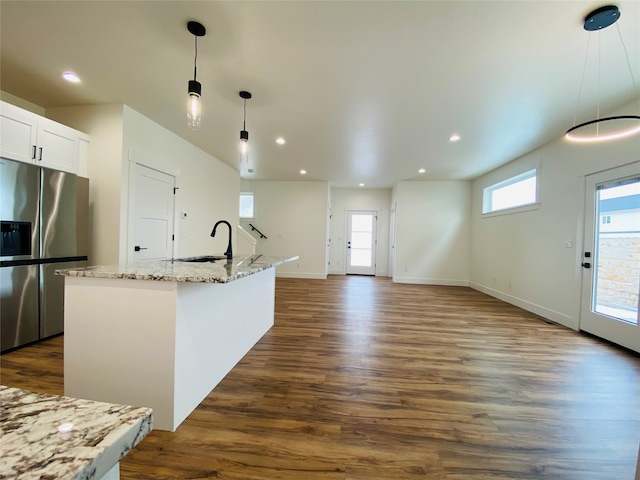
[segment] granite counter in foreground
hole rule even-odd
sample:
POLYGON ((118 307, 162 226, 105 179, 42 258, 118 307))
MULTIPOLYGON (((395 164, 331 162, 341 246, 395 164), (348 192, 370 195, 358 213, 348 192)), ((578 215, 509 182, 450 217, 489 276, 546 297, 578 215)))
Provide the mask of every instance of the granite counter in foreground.
POLYGON ((119 461, 152 430, 152 408, 126 406, 54 395, 41 394, 0 385, 0 430, 2 435, 0 478, 21 480, 40 479, 66 479, 70 480, 112 478, 119 478, 119 461))
POLYGON ((74 269, 63 269, 55 271, 59 275, 79 277, 144 280, 175 282, 210 283, 226 283, 296 260, 299 256, 281 257, 254 254, 235 257, 231 260, 223 259, 212 262, 204 262, 200 263, 175 260, 143 260, 122 265, 96 266, 74 269))

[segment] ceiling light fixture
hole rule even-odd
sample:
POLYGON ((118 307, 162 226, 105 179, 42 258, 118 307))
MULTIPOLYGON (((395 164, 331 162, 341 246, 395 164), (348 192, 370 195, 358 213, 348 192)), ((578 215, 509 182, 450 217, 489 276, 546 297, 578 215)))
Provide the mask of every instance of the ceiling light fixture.
POLYGON ((77 74, 71 71, 67 71, 62 74, 63 79, 71 83, 79 83, 80 79, 77 74))
POLYGON ((361 187, 364 187, 366 185, 363 183, 359 183, 360 188, 361 187))
POLYGON ((284 138, 283 137, 279 137, 276 139, 276 143, 279 145, 284 145, 286 142, 284 138))
POLYGON ((244 101, 243 127, 243 128, 240 132, 240 142, 241 158, 241 162, 246 163, 248 162, 248 147, 249 133, 246 129, 246 103, 247 99, 251 99, 252 97, 251 93, 247 91, 240 91, 239 95, 244 101))
MULTIPOLYGON (((586 68, 590 39, 590 35, 587 40, 587 49, 576 109, 573 126, 566 132, 565 138, 574 142, 591 143, 617 139, 631 136, 640 132, 640 115, 627 115, 613 116, 600 118, 600 112, 599 97, 596 119, 581 123, 576 125, 577 113, 580 103, 586 68), (607 127, 607 131, 601 132, 600 127, 604 125, 607 127), (610 132, 608 128, 612 128, 610 132)), ((602 30, 617 22, 620 17, 618 6, 608 5, 596 9, 585 16, 583 28, 589 32, 602 30)), ((618 25, 618 33, 626 58, 633 87, 637 90, 626 48, 618 25)), ((600 65, 598 65, 598 94, 600 86, 600 65)), ((600 55, 598 51, 598 62, 600 62, 600 55)), ((597 39, 601 40, 601 34, 597 39)))
POLYGON ((306 175, 307 171, 303 169, 298 172, 302 175, 306 175))
POLYGON ((460 135, 456 134, 452 134, 449 138, 449 141, 452 142, 456 142, 460 140, 461 139, 460 135))
POLYGON ((426 171, 426 169, 422 168, 421 167, 418 171, 419 174, 424 174, 426 171))
POLYGON ((204 26, 198 22, 194 21, 189 21, 187 24, 187 28, 190 33, 194 35, 195 41, 194 72, 194 79, 188 82, 188 97, 187 120, 187 126, 194 130, 200 129, 201 121, 201 84, 196 80, 197 68, 197 38, 206 35, 206 30, 204 26))

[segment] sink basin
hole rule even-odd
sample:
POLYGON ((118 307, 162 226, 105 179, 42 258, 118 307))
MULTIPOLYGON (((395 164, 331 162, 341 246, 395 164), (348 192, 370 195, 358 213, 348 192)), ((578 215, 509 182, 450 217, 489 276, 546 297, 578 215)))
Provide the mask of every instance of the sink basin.
POLYGON ((190 262, 197 263, 214 262, 218 260, 226 260, 226 256, 202 256, 198 257, 192 257, 176 259, 173 259, 173 261, 178 262, 190 262))

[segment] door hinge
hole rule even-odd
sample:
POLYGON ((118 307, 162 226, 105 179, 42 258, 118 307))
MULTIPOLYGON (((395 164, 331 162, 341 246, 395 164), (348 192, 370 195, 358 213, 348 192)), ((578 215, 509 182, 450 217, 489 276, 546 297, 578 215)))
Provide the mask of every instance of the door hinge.
POLYGON ((180 188, 178 187, 174 187, 173 190, 173 194, 175 195, 177 190, 180 188))
POLYGON ((175 241, 175 236, 176 235, 172 234, 172 241, 175 241))

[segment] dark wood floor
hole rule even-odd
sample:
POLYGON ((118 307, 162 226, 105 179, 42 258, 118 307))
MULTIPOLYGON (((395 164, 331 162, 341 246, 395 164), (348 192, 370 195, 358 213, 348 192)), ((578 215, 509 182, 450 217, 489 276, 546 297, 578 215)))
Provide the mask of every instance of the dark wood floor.
MULTIPOLYGON (((174 433, 154 431, 121 462, 121 479, 289 479, 293 480, 476 479, 633 480, 640 436, 640 358, 634 354, 557 325, 468 288, 394 284, 385 278, 332 276, 327 280, 277 279, 276 324, 174 433)), ((2 384, 54 394, 63 394, 62 339, 58 338, 1 356, 2 384)))

